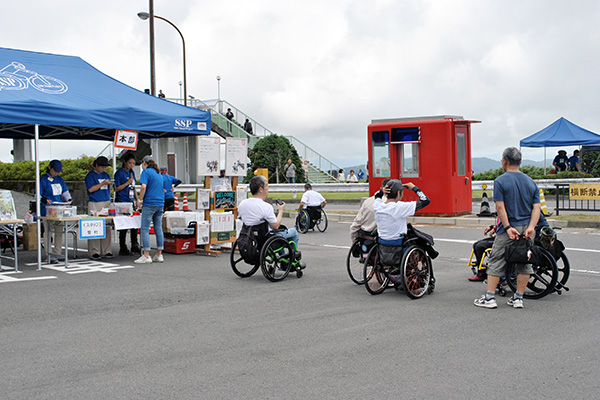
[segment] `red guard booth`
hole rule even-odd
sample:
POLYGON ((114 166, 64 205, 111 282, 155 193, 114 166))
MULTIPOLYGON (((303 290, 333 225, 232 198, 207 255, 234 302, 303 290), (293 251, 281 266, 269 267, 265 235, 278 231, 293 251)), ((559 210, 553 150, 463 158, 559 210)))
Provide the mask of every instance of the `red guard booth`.
MULTIPOLYGON (((421 215, 453 216, 467 214, 472 211, 471 123, 477 123, 481 121, 470 121, 458 116, 432 116, 427 117, 374 120, 368 127, 369 189, 371 196, 377 191, 385 178, 400 179, 404 182, 411 182, 423 190, 431 200, 431 204, 417 213, 421 215)), ((403 200, 410 201, 419 199, 413 192, 405 191, 403 200)))

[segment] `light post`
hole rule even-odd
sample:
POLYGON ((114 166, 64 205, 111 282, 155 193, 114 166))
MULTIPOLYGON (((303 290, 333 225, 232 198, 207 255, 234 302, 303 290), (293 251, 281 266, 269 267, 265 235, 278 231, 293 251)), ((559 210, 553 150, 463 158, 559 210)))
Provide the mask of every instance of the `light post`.
MULTIPOLYGON (((186 68, 186 58, 185 41, 183 36, 180 30, 170 21, 165 18, 155 15, 151 18, 151 14, 144 12, 140 12, 137 14, 140 19, 145 20, 150 19, 151 26, 153 26, 153 17, 164 21, 171 25, 179 34, 182 40, 183 50, 183 77, 184 105, 188 106, 187 105, 187 91, 186 68)), ((153 36, 153 30, 152 30, 150 39, 151 43, 151 86, 152 84, 151 94, 155 95, 154 69, 153 50, 154 39, 153 36)))
POLYGON ((220 88, 220 84, 221 76, 219 75, 217 75, 216 78, 218 82, 218 109, 219 113, 222 113, 221 96, 220 88))
POLYGON ((180 87, 180 99, 183 98, 182 89, 182 81, 179 81, 178 83, 180 87))

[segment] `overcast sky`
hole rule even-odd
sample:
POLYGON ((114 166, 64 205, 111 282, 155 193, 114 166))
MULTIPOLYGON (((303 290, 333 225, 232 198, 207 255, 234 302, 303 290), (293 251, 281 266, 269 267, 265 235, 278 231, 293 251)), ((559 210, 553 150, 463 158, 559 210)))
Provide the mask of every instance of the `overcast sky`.
MULTIPOLYGON (((278 0, 225 0, 217 1, 154 0, 155 14, 167 18, 179 27, 186 39, 188 79, 188 93, 199 99, 217 99, 217 75, 221 76, 221 97, 276 133, 295 136, 342 166, 364 163, 367 157, 366 128, 372 119, 434 115, 458 115, 483 122, 472 127, 472 155, 498 159, 504 147, 518 146, 519 140, 540 130, 561 117, 600 134, 600 115, 598 109, 600 50, 600 3, 596 0, 561 1, 497 0, 278 0)), ((99 70, 139 90, 149 87, 149 54, 148 21, 139 20, 136 13, 148 10, 148 0, 105 0, 98 2, 75 0, 3 2, 0 41, 2 47, 79 56, 99 70)), ((168 97, 179 97, 182 74, 181 38, 172 27, 160 20, 155 22, 157 90, 162 89, 168 97)), ((74 158, 83 153, 95 155, 102 145, 45 141, 41 158, 74 158)), ((543 150, 523 149, 524 158, 543 159, 543 150)), ((10 142, 0 150, 0 161, 10 161, 10 142)), ((558 149, 547 149, 549 159, 558 149)))

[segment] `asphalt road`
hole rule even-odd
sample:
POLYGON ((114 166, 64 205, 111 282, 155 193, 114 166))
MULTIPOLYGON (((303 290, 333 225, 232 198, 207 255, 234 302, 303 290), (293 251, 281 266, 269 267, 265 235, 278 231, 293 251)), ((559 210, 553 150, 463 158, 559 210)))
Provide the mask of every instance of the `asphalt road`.
MULTIPOLYGON (((331 223, 326 233, 312 232, 301 236, 300 246, 308 266, 302 279, 291 276, 279 283, 269 283, 260 272, 244 280, 231 272, 228 253, 217 256, 166 254, 164 264, 135 265, 132 258, 116 258, 113 262, 66 270, 60 268, 35 271, 35 266, 23 266, 21 274, 0 273, 1 399, 372 399, 377 398, 502 399, 533 398, 597 399, 600 392, 600 295, 600 268, 597 230, 567 229, 560 233, 571 262, 570 292, 525 302, 525 309, 515 310, 499 301, 499 309, 489 310, 474 308, 472 300, 484 293, 484 284, 467 282, 470 272, 466 265, 472 241, 481 238, 480 228, 425 226, 418 227, 434 236, 440 256, 433 263, 438 281, 435 293, 415 301, 392 289, 376 297, 350 281, 344 267, 349 244, 347 223, 331 223)), ((35 254, 22 252, 24 262, 34 262, 35 254)))

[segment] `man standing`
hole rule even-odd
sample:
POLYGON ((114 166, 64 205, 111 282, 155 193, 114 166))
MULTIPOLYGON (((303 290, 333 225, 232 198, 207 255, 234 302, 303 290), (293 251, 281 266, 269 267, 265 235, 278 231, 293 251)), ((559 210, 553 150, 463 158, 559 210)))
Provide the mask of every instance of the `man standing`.
POLYGON ((579 154, 580 154, 579 150, 574 150, 573 155, 568 159, 569 169, 570 171, 574 171, 581 172, 579 154))
POLYGON ((183 182, 177 178, 172 176, 167 173, 167 168, 161 168, 161 174, 163 182, 163 188, 165 196, 164 211, 173 211, 175 208, 175 201, 174 188, 183 182))
MULTIPOLYGON (((495 290, 500 280, 501 276, 505 275, 506 263, 504 256, 507 246, 522 233, 528 241, 533 242, 536 225, 540 216, 540 197, 537 185, 531 178, 519 171, 522 156, 519 150, 512 146, 504 150, 502 157, 502 167, 505 173, 495 179, 493 194, 499 218, 501 222, 498 226, 487 269, 488 278, 486 294, 473 302, 475 306, 486 308, 496 308, 495 290)), ((515 308, 523 308, 523 295, 533 269, 531 264, 516 264, 517 276, 517 290, 507 303, 515 308)))
POLYGON ((284 168, 285 174, 286 174, 286 178, 288 183, 296 183, 296 167, 294 163, 293 165, 291 158, 288 158, 287 163, 284 168))
POLYGON ((228 130, 231 134, 232 129, 232 125, 229 121, 233 121, 234 115, 232 112, 231 108, 228 108, 226 113, 225 115, 228 120, 228 130))
POLYGON ((251 123, 247 117, 244 124, 244 129, 248 134, 252 135, 253 133, 253 128, 251 123))

